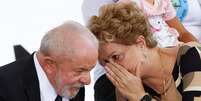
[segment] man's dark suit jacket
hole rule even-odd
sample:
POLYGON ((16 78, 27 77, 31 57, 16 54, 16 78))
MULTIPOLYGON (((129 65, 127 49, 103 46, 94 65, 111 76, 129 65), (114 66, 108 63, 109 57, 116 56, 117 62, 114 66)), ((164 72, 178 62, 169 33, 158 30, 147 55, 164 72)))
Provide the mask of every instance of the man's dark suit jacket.
MULTIPOLYGON (((31 55, 24 58, 18 60, 14 62, 9 64, 2 67, 0 67, 0 101, 41 101, 40 98, 40 94, 39 81, 37 75, 36 70, 33 59, 33 55, 31 55)), ((69 101, 84 101, 84 88, 82 88, 76 97, 69 101)))

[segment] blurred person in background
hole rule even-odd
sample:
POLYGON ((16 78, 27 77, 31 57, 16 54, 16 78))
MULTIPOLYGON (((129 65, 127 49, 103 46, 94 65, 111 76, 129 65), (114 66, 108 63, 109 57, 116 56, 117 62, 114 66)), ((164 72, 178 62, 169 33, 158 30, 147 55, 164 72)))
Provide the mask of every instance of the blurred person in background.
POLYGON ((171 0, 173 5, 175 8, 177 12, 177 16, 183 24, 185 28, 195 36, 199 41, 200 43, 201 41, 201 13, 198 12, 201 12, 201 0, 171 0))

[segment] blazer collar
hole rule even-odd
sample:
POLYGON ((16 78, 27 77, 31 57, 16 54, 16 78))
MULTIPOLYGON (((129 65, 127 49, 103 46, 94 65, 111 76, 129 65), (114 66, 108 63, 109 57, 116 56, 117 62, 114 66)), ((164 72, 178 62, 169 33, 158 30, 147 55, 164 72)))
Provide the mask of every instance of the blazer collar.
POLYGON ((24 88, 25 92, 27 95, 28 101, 40 101, 40 93, 39 82, 36 71, 35 64, 34 66, 33 54, 29 56, 22 60, 24 60, 24 69, 23 73, 24 73, 22 76, 22 81, 24 88))
MULTIPOLYGON (((25 74, 22 74, 22 81, 24 89, 28 99, 28 101, 41 101, 40 96, 40 92, 39 81, 37 75, 36 68, 34 62, 33 56, 34 52, 33 54, 27 57, 22 60, 24 64, 23 68, 24 66, 23 73, 25 74)), ((82 87, 79 92, 77 96, 74 98, 69 100, 72 101, 84 101, 85 91, 85 89, 86 88, 82 87)))

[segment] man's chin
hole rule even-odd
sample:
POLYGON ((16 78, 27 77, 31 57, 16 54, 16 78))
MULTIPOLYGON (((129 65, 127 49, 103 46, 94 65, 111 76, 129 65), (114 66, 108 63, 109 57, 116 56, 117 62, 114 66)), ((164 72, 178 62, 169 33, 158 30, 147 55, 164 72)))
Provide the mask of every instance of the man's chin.
POLYGON ((68 97, 71 99, 75 97, 78 93, 80 89, 81 88, 75 87, 71 87, 73 88, 69 88, 68 93, 68 97))

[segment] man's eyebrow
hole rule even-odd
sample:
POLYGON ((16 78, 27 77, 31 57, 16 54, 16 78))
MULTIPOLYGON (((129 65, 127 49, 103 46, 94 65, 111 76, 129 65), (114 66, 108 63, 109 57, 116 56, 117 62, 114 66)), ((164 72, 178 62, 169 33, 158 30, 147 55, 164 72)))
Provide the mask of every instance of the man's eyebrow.
POLYGON ((88 69, 84 69, 86 68, 83 67, 79 68, 79 70, 86 71, 90 70, 88 69))
POLYGON ((79 70, 84 71, 91 71, 89 70, 93 69, 93 67, 97 66, 95 65, 92 66, 91 65, 89 69, 87 69, 83 67, 79 68, 79 70))

